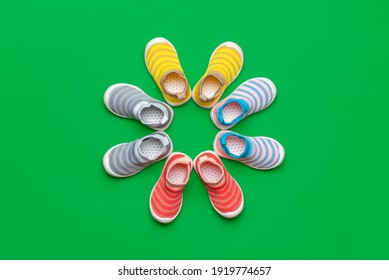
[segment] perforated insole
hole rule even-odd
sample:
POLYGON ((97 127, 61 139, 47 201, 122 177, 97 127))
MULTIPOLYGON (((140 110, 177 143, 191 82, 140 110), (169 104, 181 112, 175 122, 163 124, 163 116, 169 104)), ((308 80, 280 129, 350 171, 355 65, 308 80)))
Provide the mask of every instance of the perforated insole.
POLYGON ((202 84, 202 94, 208 98, 213 98, 221 86, 221 84, 219 80, 215 77, 213 76, 209 76, 207 77, 206 77, 202 84))
POLYGON ((236 102, 232 102, 223 107, 222 116, 225 122, 229 123, 231 122, 237 118, 242 114, 242 109, 240 105, 236 102))
POLYGON ((245 151, 246 145, 245 140, 237 137, 235 136, 228 136, 226 139, 226 144, 229 151, 234 155, 239 156, 245 151))
POLYGON ((147 138, 142 141, 140 145, 140 153, 149 159, 153 160, 154 159, 161 154, 161 153, 163 149, 163 145, 158 139, 152 138, 147 138))
POLYGON ((171 183, 176 184, 184 184, 188 174, 187 168, 182 164, 175 164, 169 171, 168 178, 171 183))
POLYGON ((175 94, 183 92, 185 90, 185 86, 186 84, 184 78, 179 75, 180 74, 174 73, 170 73, 166 78, 164 82, 164 86, 167 91, 172 94, 175 94))
POLYGON ((164 115, 161 109, 158 108, 154 106, 149 106, 151 107, 146 107, 141 110, 140 115, 141 120, 145 123, 150 124, 159 124, 164 115))
POLYGON ((206 181, 210 183, 217 183, 220 179, 222 175, 222 172, 221 167, 218 166, 210 162, 205 162, 200 165, 200 171, 202 175, 205 180, 206 181))

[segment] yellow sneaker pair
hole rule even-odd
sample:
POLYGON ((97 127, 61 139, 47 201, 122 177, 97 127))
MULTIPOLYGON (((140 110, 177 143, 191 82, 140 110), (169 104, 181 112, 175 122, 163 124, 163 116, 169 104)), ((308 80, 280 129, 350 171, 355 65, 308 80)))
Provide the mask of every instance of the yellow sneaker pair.
POLYGON ((161 91, 166 101, 172 106, 178 106, 184 104, 192 97, 195 102, 200 106, 208 109, 213 107, 217 102, 227 87, 231 84, 241 71, 244 59, 243 53, 240 47, 236 44, 232 42, 224 42, 215 49, 211 56, 206 72, 191 91, 189 84, 182 68, 176 51, 173 45, 165 38, 155 38, 148 43, 145 50, 145 62, 148 70, 154 79, 161 91))

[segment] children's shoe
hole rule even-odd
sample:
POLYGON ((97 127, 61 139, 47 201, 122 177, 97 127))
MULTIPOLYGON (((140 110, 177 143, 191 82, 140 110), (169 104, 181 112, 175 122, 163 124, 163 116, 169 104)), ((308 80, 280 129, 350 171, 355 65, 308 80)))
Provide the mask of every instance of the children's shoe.
POLYGON ((284 161, 285 152, 283 147, 280 143, 273 139, 268 137, 247 137, 231 131, 225 130, 227 131, 220 131, 216 136, 213 144, 215 153, 221 157, 241 162, 255 169, 259 169, 263 170, 272 169, 280 165, 284 161))
POLYGON ((215 105, 212 109, 210 114, 213 122, 219 129, 227 129, 233 126, 241 120, 250 115, 265 109, 273 102, 276 96, 276 88, 272 81, 266 78, 253 78, 243 83, 231 94, 226 98, 215 105))
POLYGON ((180 211, 183 201, 183 194, 184 188, 189 179, 192 168, 192 160, 187 155, 180 153, 173 153, 166 161, 166 162, 161 175, 154 187, 151 193, 150 198, 149 205, 151 213, 154 219, 161 223, 170 223, 176 218, 180 211))
POLYGON ((194 166, 195 170, 205 185, 212 205, 217 212, 222 216, 226 218, 233 218, 240 214, 244 205, 244 198, 240 187, 238 184, 225 168, 219 157, 213 151, 205 151, 197 156, 194 161, 194 166))
POLYGON ((235 79, 239 74, 243 65, 244 58, 242 49, 236 44, 232 42, 225 42, 218 46, 212 54, 209 63, 207 70, 203 76, 193 89, 192 96, 193 100, 201 107, 209 109, 215 105, 225 90, 235 79))
POLYGON ((172 121, 174 113, 170 106, 164 103, 152 98, 137 87, 129 84, 119 83, 121 84, 114 84, 107 89, 104 95, 104 102, 107 108, 113 113, 121 117, 139 120, 144 124, 155 130, 162 131, 168 128, 172 121))
POLYGON ((183 104, 189 100, 191 92, 187 79, 182 68, 176 51, 173 45, 165 38, 154 38, 146 45, 145 52, 145 60, 146 66, 149 72, 154 79, 161 91, 166 101, 172 106, 178 106, 183 104))
POLYGON ((167 157, 172 153, 173 147, 171 140, 167 134, 163 132, 156 132, 137 140, 127 143, 119 144, 108 150, 104 156, 103 161, 104 168, 111 176, 120 177, 125 177, 132 176, 144 169, 146 167, 154 163, 167 157))

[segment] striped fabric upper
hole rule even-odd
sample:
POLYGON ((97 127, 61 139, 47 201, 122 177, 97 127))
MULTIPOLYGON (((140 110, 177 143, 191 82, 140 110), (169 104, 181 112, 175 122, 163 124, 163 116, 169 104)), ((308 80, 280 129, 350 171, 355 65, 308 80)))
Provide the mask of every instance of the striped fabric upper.
POLYGON ((284 158, 285 152, 283 147, 280 143, 273 139, 268 137, 249 137, 227 130, 225 131, 220 131, 216 136, 213 144, 215 153, 224 158, 239 161, 255 169, 259 169, 263 170, 272 169, 280 165, 284 158))
POLYGON ((242 211, 244 203, 243 194, 238 184, 225 168, 219 157, 213 151, 205 151, 196 157, 194 164, 195 169, 207 189, 210 200, 212 205, 217 212, 224 217, 229 218, 236 217, 242 211))
POLYGON ((109 87, 105 93, 104 98, 105 105, 110 111, 119 116, 126 118, 136 119, 139 120, 144 124, 155 130, 165 130, 171 123, 173 116, 173 110, 166 104, 152 98, 135 86, 127 84, 116 84, 109 87))
POLYGON ((235 79, 241 71, 243 64, 243 53, 240 47, 236 44, 232 42, 225 42, 216 48, 210 59, 208 67, 205 73, 195 87, 194 87, 192 96, 195 102, 200 106, 206 108, 210 108, 216 104, 225 90, 235 79), (202 92, 208 90, 209 94, 202 92))
POLYGON ((184 188, 189 179, 192 168, 192 159, 181 153, 173 153, 166 161, 160 177, 153 189, 150 196, 150 210, 153 218, 162 223, 168 223, 174 220, 179 213, 182 205, 184 188))
POLYGON ((276 96, 276 88, 273 82, 266 78, 253 78, 243 83, 229 96, 214 106, 211 111, 211 119, 216 126, 221 129, 228 129, 237 123, 242 119, 250 115, 265 109, 273 102, 276 96))
POLYGON ((175 106, 181 105, 189 100, 191 91, 185 75, 180 63, 177 53, 173 45, 165 38, 155 38, 148 43, 145 50, 145 61, 147 69, 154 79, 161 91, 165 99, 170 105, 175 106))
POLYGON ((126 177, 134 175, 148 166, 169 156, 173 149, 172 142, 166 133, 162 132, 156 132, 137 140, 127 143, 119 144, 113 147, 109 150, 106 153, 103 160, 103 164, 106 171, 111 175, 117 177, 126 177))

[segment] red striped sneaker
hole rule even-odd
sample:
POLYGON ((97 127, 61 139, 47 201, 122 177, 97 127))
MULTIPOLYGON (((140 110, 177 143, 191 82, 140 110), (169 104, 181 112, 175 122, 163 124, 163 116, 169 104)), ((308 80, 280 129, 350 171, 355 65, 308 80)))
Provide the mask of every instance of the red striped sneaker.
POLYGON ((184 154, 180 153, 172 153, 166 162, 161 175, 151 192, 149 204, 151 213, 154 219, 161 223, 170 223, 175 219, 180 212, 183 200, 183 194, 184 188, 188 181, 193 166, 191 158, 184 154))
POLYGON ((194 161, 194 166, 195 170, 205 185, 212 205, 217 212, 222 216, 226 218, 233 218, 240 214, 244 205, 244 201, 243 194, 239 185, 228 172, 218 156, 213 151, 205 151, 197 156, 194 161))

